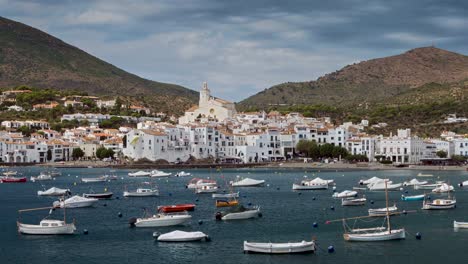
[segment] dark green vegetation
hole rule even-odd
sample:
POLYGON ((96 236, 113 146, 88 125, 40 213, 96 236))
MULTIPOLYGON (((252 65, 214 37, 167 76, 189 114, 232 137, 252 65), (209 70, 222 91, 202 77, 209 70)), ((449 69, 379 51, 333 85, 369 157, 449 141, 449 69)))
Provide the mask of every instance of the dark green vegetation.
POLYGON ((326 158, 345 158, 348 154, 347 150, 344 148, 327 144, 318 145, 314 140, 300 140, 296 146, 296 151, 302 153, 308 157, 316 160, 326 158))
POLYGON ((460 133, 468 133, 468 126, 464 124, 445 124, 441 122, 449 114, 456 114, 460 116, 468 116, 468 99, 466 99, 468 90, 468 57, 463 55, 431 47, 426 47, 412 50, 400 55, 367 61, 347 66, 340 70, 320 78, 316 81, 283 84, 272 87, 239 103, 237 107, 241 110, 278 110, 284 113, 291 112, 299 112, 312 117, 330 116, 338 123, 345 121, 359 122, 363 119, 368 119, 371 124, 388 123, 388 127, 368 130, 374 133, 386 133, 397 128, 409 127, 422 136, 436 136, 443 130, 453 130, 460 133))
POLYGON ((191 106, 197 99, 198 94, 194 91, 177 85, 157 82, 144 79, 124 71, 89 54, 54 37, 41 31, 23 24, 4 18, 0 16, 0 87, 15 87, 19 85, 27 85, 43 89, 52 88, 64 91, 81 91, 91 95, 108 96, 122 96, 137 99, 140 103, 149 107, 156 111, 162 111, 170 113, 180 113, 191 106))
POLYGON ((75 160, 82 158, 85 154, 83 150, 80 148, 74 148, 72 152, 72 158, 75 160))
POLYGON ((96 151, 96 157, 100 159, 108 158, 112 158, 114 155, 115 154, 113 150, 111 149, 107 149, 104 147, 99 147, 96 151))

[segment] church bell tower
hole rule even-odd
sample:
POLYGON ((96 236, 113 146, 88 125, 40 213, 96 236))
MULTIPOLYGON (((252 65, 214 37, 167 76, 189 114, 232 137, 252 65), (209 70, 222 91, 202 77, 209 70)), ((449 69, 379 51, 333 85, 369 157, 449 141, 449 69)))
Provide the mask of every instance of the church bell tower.
POLYGON ((207 82, 205 82, 204 81, 202 90, 200 92, 200 96, 199 105, 200 107, 207 103, 208 103, 210 96, 210 90, 208 89, 207 82))

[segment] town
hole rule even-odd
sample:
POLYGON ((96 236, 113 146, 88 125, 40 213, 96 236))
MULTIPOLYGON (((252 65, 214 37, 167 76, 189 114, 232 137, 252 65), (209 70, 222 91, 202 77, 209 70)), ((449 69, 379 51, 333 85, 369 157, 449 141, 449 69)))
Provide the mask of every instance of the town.
MULTIPOLYGON (((298 158, 305 162, 318 158, 325 162, 334 162, 345 158, 349 161, 378 162, 397 165, 420 164, 449 165, 455 161, 463 162, 468 154, 468 138, 450 131, 441 131, 440 138, 421 138, 412 134, 410 129, 403 128, 390 135, 367 135, 364 130, 370 125, 366 119, 357 124, 347 122, 337 125, 328 117, 314 118, 291 112, 283 115, 276 111, 264 112, 237 112, 234 103, 213 97, 206 82, 201 88, 199 103, 189 109, 178 119, 173 116, 168 117, 162 112, 149 118, 150 108, 132 105, 129 109, 138 112, 141 116, 117 116, 109 114, 94 113, 80 114, 65 114, 59 119, 63 122, 76 122, 76 127, 53 130, 48 122, 41 120, 28 120, 24 121, 8 120, 1 122, 2 130, 0 134, 0 161, 4 163, 41 163, 77 160, 89 160, 102 159, 121 163, 141 161, 148 162, 184 163, 196 160, 202 160, 208 163, 261 163, 293 160, 298 158), (132 122, 135 126, 117 126, 110 128, 100 126, 104 122, 112 122, 113 118, 132 122), (339 150, 328 153, 314 153, 313 146, 328 146, 339 150)), ((16 95, 28 92, 23 90, 4 91, 0 100, 12 102, 9 111, 24 111, 21 107, 14 104, 16 95)), ((95 96, 86 96, 86 100, 93 100, 100 109, 112 107, 116 104, 115 100, 104 101, 95 96)), ((63 99, 64 107, 82 106, 83 102, 79 95, 63 99)), ((60 103, 50 102, 46 104, 33 105, 33 109, 56 107, 60 103)))

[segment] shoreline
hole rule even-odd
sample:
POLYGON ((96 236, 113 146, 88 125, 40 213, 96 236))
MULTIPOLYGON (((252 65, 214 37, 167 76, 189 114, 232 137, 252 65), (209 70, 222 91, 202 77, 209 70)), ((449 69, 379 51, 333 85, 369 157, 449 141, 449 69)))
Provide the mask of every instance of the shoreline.
POLYGON ((243 164, 159 164, 117 164, 100 161, 80 161, 76 162, 52 163, 31 163, 27 164, 23 163, 5 164, 1 164, 5 167, 26 166, 30 166, 52 168, 100 168, 123 169, 181 169, 214 168, 260 168, 283 169, 298 169, 318 171, 361 170, 423 170, 458 171, 468 171, 468 166, 442 166, 420 165, 411 165, 403 167, 399 167, 377 163, 327 163, 329 164, 314 162, 316 163, 290 162, 255 163, 243 164))

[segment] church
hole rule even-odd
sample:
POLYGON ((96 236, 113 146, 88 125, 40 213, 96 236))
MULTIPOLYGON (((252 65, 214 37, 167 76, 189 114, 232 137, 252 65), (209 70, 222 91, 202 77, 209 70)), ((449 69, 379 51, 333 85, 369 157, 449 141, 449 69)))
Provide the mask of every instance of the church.
POLYGON ((194 106, 185 112, 185 114, 179 118, 179 124, 184 124, 194 122, 200 120, 206 120, 223 121, 226 119, 231 118, 237 113, 235 107, 234 103, 228 101, 213 97, 210 95, 210 91, 206 82, 204 82, 202 90, 200 92, 200 97, 198 106, 194 106))

